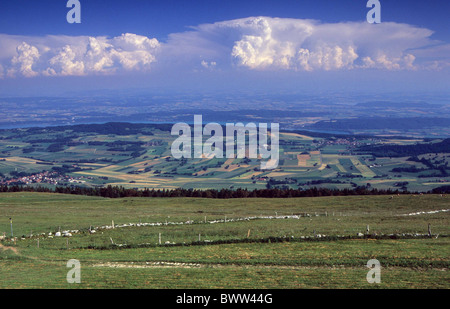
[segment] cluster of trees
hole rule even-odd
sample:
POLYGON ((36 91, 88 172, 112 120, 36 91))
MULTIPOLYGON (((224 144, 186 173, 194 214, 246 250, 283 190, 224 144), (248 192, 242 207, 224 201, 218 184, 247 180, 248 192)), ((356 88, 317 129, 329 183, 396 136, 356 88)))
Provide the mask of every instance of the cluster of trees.
POLYGON ((442 186, 435 188, 432 190, 431 189, 431 193, 435 194, 439 194, 450 193, 450 187, 449 185, 445 185, 443 186, 442 186))
POLYGON ((46 150, 48 152, 60 152, 64 150, 65 148, 65 144, 63 143, 53 143, 48 146, 46 150))
POLYGON ((382 195, 409 194, 414 192, 401 191, 389 189, 385 190, 379 189, 370 189, 366 186, 362 186, 350 189, 330 189, 326 188, 294 189, 282 189, 278 188, 249 190, 240 188, 235 190, 227 189, 222 189, 218 190, 214 189, 203 190, 191 189, 184 189, 180 188, 167 190, 163 189, 147 189, 141 190, 119 186, 112 186, 92 188, 87 187, 67 186, 59 186, 53 189, 42 187, 24 186, 14 185, 12 186, 0 185, 0 192, 40 192, 70 194, 78 195, 99 196, 109 198, 138 197, 189 197, 226 199, 233 198, 284 198, 307 197, 334 196, 367 195, 382 195))
POLYGON ((278 180, 273 178, 270 178, 268 182, 268 185, 273 186, 283 184, 290 184, 297 183, 297 180, 293 178, 289 178, 281 179, 278 180))
MULTIPOLYGON (((367 145, 359 147, 358 151, 371 153, 374 157, 396 157, 417 156, 422 154, 431 153, 448 153, 450 148, 450 137, 439 142, 435 143, 420 143, 413 145, 367 145)), ((422 162, 422 160, 418 161, 426 164, 426 162, 422 162)))
POLYGON ((364 176, 360 175, 356 175, 347 173, 346 174, 342 174, 338 172, 336 177, 351 178, 361 178, 364 176))
POLYGON ((81 167, 77 166, 65 165, 60 166, 62 167, 54 166, 51 168, 52 170, 57 172, 63 175, 68 173, 73 172, 81 171, 82 169, 81 167))
POLYGON ((35 173, 29 173, 21 171, 20 172, 18 171, 12 171, 9 173, 11 177, 18 177, 16 178, 25 177, 31 176, 35 173))
POLYGON ((143 142, 123 141, 117 141, 113 142, 107 143, 108 149, 107 147, 107 151, 131 152, 131 156, 134 157, 138 157, 146 152, 146 148, 143 148, 144 143, 143 142))
POLYGON ((418 168, 415 166, 410 166, 408 167, 399 167, 391 169, 391 172, 400 173, 404 172, 409 173, 418 173, 420 172, 430 170, 426 168, 418 168))
POLYGON ((430 160, 424 158, 420 159, 417 156, 408 158, 409 162, 410 161, 418 162, 423 164, 428 168, 418 168, 415 166, 403 167, 393 168, 390 172, 398 172, 417 173, 427 171, 436 171, 439 173, 425 174, 417 175, 421 178, 430 177, 447 177, 449 174, 447 170, 450 168, 445 160, 441 161, 441 163, 444 162, 443 164, 439 165, 435 164, 430 160))
POLYGON ((327 179, 320 179, 318 180, 314 180, 308 181, 304 183, 298 184, 301 185, 313 185, 323 184, 338 183, 336 184, 346 183, 339 180, 327 179))
POLYGON ((42 128, 38 127, 26 129, 29 134, 48 134, 50 130, 50 132, 63 132, 70 131, 74 133, 95 133, 109 135, 107 134, 124 135, 135 134, 140 133, 143 128, 159 128, 166 129, 166 126, 162 125, 146 124, 134 124, 122 122, 111 122, 103 124, 81 124, 77 125, 57 126, 49 128, 42 128))

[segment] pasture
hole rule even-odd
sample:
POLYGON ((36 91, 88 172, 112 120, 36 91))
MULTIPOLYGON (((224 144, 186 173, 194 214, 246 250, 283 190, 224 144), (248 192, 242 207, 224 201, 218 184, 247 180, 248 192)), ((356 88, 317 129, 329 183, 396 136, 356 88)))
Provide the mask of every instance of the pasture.
POLYGON ((0 194, 0 234, 7 237, 0 242, 1 288, 232 288, 449 288, 450 242, 448 195, 360 196, 277 199, 252 198, 240 199, 172 198, 123 198, 117 199, 57 194, 17 192, 0 194), (378 259, 382 265, 380 284, 369 284, 366 279, 368 269, 365 265, 369 259, 378 259), (78 259, 81 265, 81 284, 69 284, 65 278, 68 271, 66 264, 69 259, 78 259), (72 237, 55 237, 57 231, 71 231, 72 237), (9 217, 13 219, 13 231, 15 239, 11 237, 9 217))
MULTIPOLYGON (((409 145, 414 144, 416 140, 381 138, 368 139, 352 137, 343 138, 327 137, 312 137, 291 132, 280 132, 280 158, 278 166, 272 170, 264 171, 260 169, 261 160, 253 158, 228 158, 176 159, 171 156, 171 144, 175 138, 166 130, 160 130, 151 125, 141 126, 138 131, 133 125, 127 124, 123 132, 105 134, 102 126, 81 129, 75 126, 62 129, 49 128, 41 129, 0 130, 0 181, 10 181, 23 184, 37 185, 37 182, 20 178, 47 171, 55 171, 88 187, 114 185, 132 188, 174 189, 175 188, 210 189, 232 188, 263 189, 270 185, 281 188, 308 189, 314 186, 343 189, 369 185, 374 189, 395 189, 421 192, 425 192, 447 184, 450 180, 446 171, 450 157, 447 153, 434 153, 422 154, 416 160, 412 156, 398 157, 380 157, 358 152, 358 147, 367 144, 382 144, 409 145), (422 159, 428 160, 427 166, 422 159)), ((73 184, 67 178, 59 178, 58 185, 69 186, 73 184)))

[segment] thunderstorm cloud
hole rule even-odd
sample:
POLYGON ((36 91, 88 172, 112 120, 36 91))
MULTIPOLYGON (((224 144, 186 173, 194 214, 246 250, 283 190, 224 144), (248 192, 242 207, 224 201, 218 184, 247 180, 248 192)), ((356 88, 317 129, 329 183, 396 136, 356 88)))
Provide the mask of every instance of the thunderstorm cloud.
POLYGON ((48 76, 76 76, 117 74, 121 72, 134 72, 151 71, 156 66, 162 70, 188 70, 205 69, 234 70, 239 69, 258 70, 293 71, 301 72, 366 69, 389 70, 440 70, 449 66, 450 62, 449 56, 450 44, 431 39, 433 31, 411 25, 388 22, 377 24, 361 22, 324 23, 316 20, 261 17, 251 17, 196 26, 185 32, 170 34, 166 42, 162 42, 155 38, 129 33, 113 37, 99 36, 59 36, 51 35, 43 37, 23 36, 0 34, 0 78, 48 76))

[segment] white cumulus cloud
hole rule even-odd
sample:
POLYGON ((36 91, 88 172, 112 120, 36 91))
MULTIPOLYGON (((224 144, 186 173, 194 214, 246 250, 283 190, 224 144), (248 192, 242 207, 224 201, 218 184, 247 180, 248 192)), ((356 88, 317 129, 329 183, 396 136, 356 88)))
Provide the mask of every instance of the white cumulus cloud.
POLYGON ((321 71, 366 69, 387 70, 441 70, 450 66, 450 44, 433 40, 431 30, 410 25, 390 22, 375 24, 360 22, 325 23, 317 20, 267 17, 250 17, 195 26, 186 32, 170 34, 166 42, 160 42, 155 38, 129 33, 114 37, 96 36, 72 36, 54 35, 42 37, 23 36, 0 34, 0 76, 7 77, 19 76, 32 77, 41 75, 52 76, 76 76, 114 74, 121 72, 137 72, 148 71, 157 66, 160 72, 165 70, 177 72, 185 70, 195 72, 198 68, 217 71, 243 69, 252 70, 301 71, 321 71))
POLYGON ((76 54, 69 45, 65 45, 54 57, 52 57, 49 61, 50 66, 42 73, 45 75, 56 75, 69 76, 73 75, 78 76, 84 75, 84 71, 85 67, 84 62, 76 60, 76 54))
POLYGON ((204 60, 201 61, 201 66, 205 68, 206 69, 212 69, 218 64, 214 61, 208 62, 204 60))
POLYGON ((51 76, 78 76, 94 74, 112 74, 118 71, 138 71, 150 69, 151 64, 156 61, 156 56, 161 44, 155 39, 135 34, 126 33, 113 38, 80 36, 76 37, 64 36, 30 37, 0 35, 0 43, 5 43, 5 49, 0 56, 0 61, 10 77, 18 76, 31 77, 40 75, 51 76), (13 52, 11 46, 16 46, 13 52))
POLYGON ((147 37, 128 33, 118 37, 114 38, 112 43, 114 47, 111 55, 114 61, 116 58, 125 70, 145 69, 149 67, 150 64, 156 61, 155 53, 160 48, 160 43, 155 39, 150 39, 147 37))
POLYGON ((241 38, 234 43, 232 54, 238 65, 244 66, 252 69, 285 69, 310 71, 315 70, 330 70, 364 68, 376 68, 392 70, 413 69, 415 57, 409 50, 430 44, 431 30, 421 29, 409 25, 390 23, 375 25, 363 22, 359 23, 347 23, 325 24, 313 21, 260 17, 239 21, 243 24, 241 38))
POLYGON ((38 49, 34 46, 30 45, 23 41, 17 48, 17 55, 12 58, 11 62, 12 66, 8 71, 8 76, 15 76, 15 74, 19 73, 26 77, 32 77, 38 75, 39 73, 33 70, 33 66, 40 56, 38 49))
MULTIPOLYGON (((171 35, 164 49, 171 58, 182 59, 186 62, 196 62, 199 57, 206 58, 254 70, 290 70, 299 71, 364 69, 407 70, 424 68, 424 64, 416 62, 422 58, 414 54, 419 50, 422 56, 427 54, 429 47, 438 43, 430 38, 433 33, 431 30, 410 25, 387 22, 379 24, 371 24, 364 22, 324 23, 316 20, 262 17, 250 17, 240 19, 200 25, 187 32, 171 35)), ((447 54, 446 59, 437 62, 441 65, 450 62, 447 54)))

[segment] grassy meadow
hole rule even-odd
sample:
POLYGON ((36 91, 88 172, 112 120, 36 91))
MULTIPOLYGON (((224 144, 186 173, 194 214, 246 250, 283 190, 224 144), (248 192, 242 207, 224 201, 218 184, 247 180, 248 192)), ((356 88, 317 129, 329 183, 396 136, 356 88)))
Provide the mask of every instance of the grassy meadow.
POLYGON ((0 242, 0 288, 147 288, 151 289, 180 288, 272 288, 449 288, 450 238, 448 196, 430 195, 319 197, 313 198, 267 199, 135 198, 110 199, 95 197, 55 194, 18 192, 0 194, 0 234, 7 237, 0 242), (70 269, 66 266, 69 259, 78 259, 81 265, 81 284, 69 284, 65 276, 70 269), (369 259, 379 259, 381 266, 381 283, 367 283, 366 276, 369 270, 366 266, 369 259), (56 231, 74 231, 71 237, 54 237, 56 231), (13 239, 9 218, 13 218, 13 239), (432 237, 428 237, 428 225, 431 229, 432 237))

